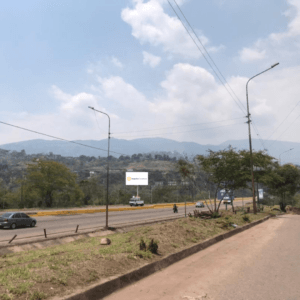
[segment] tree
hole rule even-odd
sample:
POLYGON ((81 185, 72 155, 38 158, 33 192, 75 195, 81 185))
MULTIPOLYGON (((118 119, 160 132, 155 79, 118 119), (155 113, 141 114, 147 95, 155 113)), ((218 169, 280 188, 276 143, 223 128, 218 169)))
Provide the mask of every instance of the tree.
POLYGON ((273 195, 279 195, 280 199, 279 205, 282 211, 284 211, 287 204, 287 197, 293 197, 299 189, 300 185, 300 172, 298 168, 292 165, 287 164, 282 166, 280 166, 277 164, 272 173, 270 173, 266 183, 269 188, 269 192, 273 195))
POLYGON ((199 161, 204 171, 209 175, 210 181, 214 183, 215 188, 214 203, 214 211, 218 213, 221 202, 220 200, 219 204, 217 208, 216 203, 217 194, 220 189, 225 189, 226 192, 233 191, 238 189, 247 187, 247 180, 249 180, 249 172, 244 159, 242 155, 238 152, 231 148, 227 150, 222 150, 214 152, 215 151, 209 150, 209 156, 198 155, 196 159, 199 161))
POLYGON ((68 199, 69 201, 74 202, 79 201, 83 194, 76 182, 76 177, 78 176, 73 173, 64 165, 60 163, 53 161, 37 161, 37 164, 31 164, 27 166, 27 175, 24 183, 30 187, 35 188, 43 199, 47 207, 52 207, 54 198, 55 197, 61 196, 68 199))

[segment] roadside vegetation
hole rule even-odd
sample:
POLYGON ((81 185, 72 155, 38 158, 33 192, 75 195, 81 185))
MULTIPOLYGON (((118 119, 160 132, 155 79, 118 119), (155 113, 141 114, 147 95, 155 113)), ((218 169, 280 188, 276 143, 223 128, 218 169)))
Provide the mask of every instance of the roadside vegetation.
MULTIPOLYGON (((214 205, 209 206, 206 201, 207 207, 211 214, 219 212, 221 202, 217 198, 218 191, 223 190, 229 195, 233 195, 237 190, 245 190, 252 191, 252 179, 250 165, 250 155, 249 151, 243 150, 237 151, 230 147, 227 150, 211 151, 206 156, 200 155, 196 156, 193 163, 183 160, 179 160, 177 166, 178 171, 184 179, 189 181, 197 190, 200 190, 198 175, 200 170, 205 171, 207 184, 211 186, 214 191, 213 195, 214 205)), ((286 205, 299 205, 300 175, 300 168, 291 164, 280 165, 276 159, 270 156, 263 151, 253 152, 254 177, 256 197, 256 201, 253 205, 260 204, 264 205, 279 204, 281 211, 285 211, 286 205), (259 201, 258 188, 264 189, 264 198, 259 201)), ((231 202, 233 211, 234 211, 233 202, 231 202)), ((256 211, 256 206, 253 211, 256 211)))
POLYGON ((233 225, 242 226, 256 220, 263 218, 271 213, 276 214, 281 212, 266 207, 264 211, 256 215, 239 211, 235 214, 231 211, 220 211, 222 217, 206 219, 193 216, 172 221, 134 228, 127 232, 120 232, 107 236, 111 241, 111 245, 100 245, 100 237, 82 239, 69 243, 44 249, 34 250, 2 255, 0 259, 0 300, 10 299, 31 300, 45 299, 57 295, 63 296, 72 293, 75 289, 84 288, 88 285, 114 276, 126 273, 133 269, 158 260, 165 256, 179 251, 190 246, 220 234, 235 229, 233 225))

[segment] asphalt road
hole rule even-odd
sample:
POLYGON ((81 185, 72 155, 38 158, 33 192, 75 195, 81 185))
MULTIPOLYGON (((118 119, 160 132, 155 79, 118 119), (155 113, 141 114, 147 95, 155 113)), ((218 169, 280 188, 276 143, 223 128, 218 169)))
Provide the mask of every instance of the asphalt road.
POLYGON ((160 300, 263 300, 300 300, 300 262, 299 258, 300 248, 300 215, 283 215, 265 222, 205 249, 172 265, 171 266, 121 290, 105 298, 109 300, 127 299, 160 300))
MULTIPOLYGON (((78 224, 79 228, 78 232, 90 231, 98 228, 99 229, 105 226, 106 216, 102 211, 102 213, 68 215, 36 217, 37 221, 36 227, 18 228, 14 230, 8 229, 0 229, 0 242, 10 240, 15 235, 17 235, 16 241, 17 240, 27 241, 23 238, 27 238, 35 236, 44 236, 44 229, 46 229, 47 236, 51 237, 63 232, 66 234, 74 233, 78 224)), ((123 225, 136 222, 148 221, 161 218, 168 218, 178 216, 185 216, 185 211, 184 207, 178 207, 178 214, 174 214, 172 208, 140 210, 132 211, 109 212, 109 226, 111 227, 122 224, 123 225)), ((187 206, 187 213, 195 211, 195 206, 187 206)), ((234 206, 241 206, 243 202, 236 202, 234 206)), ((221 209, 225 209, 225 205, 221 205, 221 209)), ((198 210, 207 210, 207 207, 198 210)), ((230 205, 227 209, 231 209, 230 205)))

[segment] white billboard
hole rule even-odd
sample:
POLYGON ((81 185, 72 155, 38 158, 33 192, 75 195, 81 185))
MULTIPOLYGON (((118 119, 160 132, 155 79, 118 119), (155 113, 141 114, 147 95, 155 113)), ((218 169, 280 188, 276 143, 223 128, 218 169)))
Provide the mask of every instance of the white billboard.
POLYGON ((259 200, 262 200, 263 198, 263 189, 258 189, 259 195, 259 200))
POLYGON ((148 185, 148 172, 126 172, 126 177, 125 179, 126 185, 136 185, 134 186, 141 185, 148 185))

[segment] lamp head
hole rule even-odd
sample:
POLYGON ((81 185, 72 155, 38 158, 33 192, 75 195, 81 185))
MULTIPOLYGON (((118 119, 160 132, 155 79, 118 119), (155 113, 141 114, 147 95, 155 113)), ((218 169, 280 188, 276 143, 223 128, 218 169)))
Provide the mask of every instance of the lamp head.
POLYGON ((94 107, 88 106, 88 108, 93 109, 94 109, 94 107))
POLYGON ((278 63, 276 63, 272 65, 271 68, 273 68, 278 65, 280 64, 278 63))

